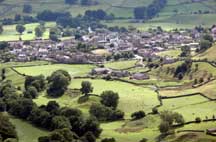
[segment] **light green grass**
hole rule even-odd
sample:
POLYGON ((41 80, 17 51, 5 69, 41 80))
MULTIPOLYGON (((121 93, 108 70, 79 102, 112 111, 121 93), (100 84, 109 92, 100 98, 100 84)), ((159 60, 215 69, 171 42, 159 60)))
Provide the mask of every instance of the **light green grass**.
POLYGON ((92 65, 76 65, 60 64, 54 64, 50 65, 37 66, 27 67, 21 67, 15 68, 17 71, 23 74, 34 76, 42 74, 46 76, 48 76, 53 72, 60 69, 68 71, 70 75, 74 77, 75 76, 85 76, 95 67, 92 65))
POLYGON ((181 55, 181 50, 179 49, 171 49, 173 50, 162 51, 164 52, 159 52, 156 54, 162 57, 170 57, 175 58, 179 57, 180 53, 181 55))
POLYGON ((113 69, 125 69, 135 66, 135 65, 137 61, 138 60, 128 60, 124 61, 120 61, 110 62, 104 64, 105 66, 105 67, 113 69))
MULTIPOLYGON (((16 25, 6 25, 8 26, 3 26, 4 31, 2 32, 4 33, 0 34, 0 41, 15 41, 19 40, 20 35, 16 31, 16 25)), ((36 38, 35 36, 34 29, 40 24, 38 23, 33 23, 31 24, 27 24, 25 25, 26 29, 24 33, 21 36, 22 40, 32 40, 36 38), (27 33, 31 31, 33 33, 27 33)), ((45 24, 46 30, 42 38, 44 39, 48 39, 49 37, 49 29, 50 27, 54 27, 55 25, 55 23, 54 22, 50 22, 45 24)))
POLYGON ((18 133, 19 142, 38 142, 38 138, 42 136, 46 136, 50 133, 49 132, 35 127, 36 126, 33 126, 29 123, 20 119, 15 118, 12 116, 10 116, 10 120, 12 124, 16 127, 17 135, 18 133))
POLYGON ((159 104, 159 102, 157 98, 157 94, 150 88, 145 88, 136 86, 126 83, 115 81, 96 80, 84 79, 75 79, 77 80, 73 80, 70 87, 73 88, 80 88, 81 86, 81 82, 84 81, 89 81, 91 82, 94 89, 93 93, 96 94, 100 94, 104 91, 108 90, 112 90, 115 92, 119 93, 120 101, 119 99, 119 104, 118 108, 125 112, 126 114, 126 116, 128 116, 132 113, 139 110, 145 110, 146 112, 150 112, 153 107, 159 104))
POLYGON ((193 96, 189 97, 185 97, 172 99, 167 99, 163 100, 163 105, 160 109, 160 111, 167 110, 178 112, 181 114, 182 114, 186 121, 191 121, 195 120, 196 117, 200 117, 201 119, 205 119, 206 115, 208 118, 212 118, 213 115, 215 115, 216 107, 216 102, 212 101, 210 101, 207 99, 201 96, 193 96))

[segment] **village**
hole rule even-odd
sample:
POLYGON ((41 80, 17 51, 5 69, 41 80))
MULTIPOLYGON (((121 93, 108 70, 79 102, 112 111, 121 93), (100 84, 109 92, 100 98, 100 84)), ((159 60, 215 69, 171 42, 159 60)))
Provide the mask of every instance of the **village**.
MULTIPOLYGON (((199 47, 199 43, 202 33, 197 31, 196 28, 192 30, 184 30, 168 32, 156 30, 149 32, 129 32, 121 33, 113 32, 106 30, 100 30, 100 32, 96 32, 90 31, 79 39, 77 39, 73 36, 66 40, 63 40, 59 42, 56 42, 49 40, 19 41, 13 41, 9 42, 11 48, 9 52, 15 56, 14 61, 26 61, 41 60, 52 61, 60 63, 98 63, 106 61, 106 55, 96 54, 90 52, 93 50, 102 49, 106 51, 109 55, 113 55, 117 53, 128 52, 126 51, 132 52, 135 56, 134 57, 139 59, 144 58, 148 58, 155 59, 160 58, 156 53, 176 49, 180 49, 184 46, 189 46, 192 51, 194 51, 199 47), (83 44, 87 51, 78 50, 77 47, 79 43, 83 44)), ((164 57, 164 60, 169 63, 174 62, 174 57, 164 57)), ((216 28, 212 28, 212 34, 216 39, 216 28)))

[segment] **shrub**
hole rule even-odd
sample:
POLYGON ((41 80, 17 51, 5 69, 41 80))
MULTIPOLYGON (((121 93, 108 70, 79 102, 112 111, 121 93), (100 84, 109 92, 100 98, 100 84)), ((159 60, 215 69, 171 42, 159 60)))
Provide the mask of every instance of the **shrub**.
POLYGON ((201 121, 202 121, 200 117, 196 117, 195 120, 196 123, 201 123, 201 121))
POLYGON ((146 116, 144 111, 138 111, 131 114, 132 121, 133 120, 137 120, 145 117, 146 116))

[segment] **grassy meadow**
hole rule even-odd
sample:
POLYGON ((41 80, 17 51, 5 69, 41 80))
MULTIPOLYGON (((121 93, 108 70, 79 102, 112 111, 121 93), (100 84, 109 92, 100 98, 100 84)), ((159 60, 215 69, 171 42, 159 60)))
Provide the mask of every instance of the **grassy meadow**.
POLYGON ((19 142, 38 142, 38 138, 42 136, 45 136, 49 134, 49 132, 35 127, 36 126, 33 126, 27 122, 20 119, 16 118, 12 116, 10 116, 10 121, 16 128, 17 133, 19 140, 19 142))
MULTIPOLYGON (((4 31, 2 32, 4 33, 0 34, 0 41, 15 41, 19 40, 20 35, 16 30, 16 25, 5 25, 7 26, 3 26, 4 31)), ((32 23, 30 24, 26 24, 25 26, 26 30, 25 31, 21 36, 22 40, 32 40, 36 38, 35 35, 34 29, 40 24, 38 23, 32 23)), ((55 26, 56 24, 53 22, 49 22, 45 24, 46 31, 45 32, 42 38, 44 39, 48 39, 49 37, 49 30, 50 28, 55 26)))
POLYGON ((38 66, 26 67, 19 67, 15 68, 15 70, 23 74, 34 76, 42 74, 46 76, 52 75, 51 74, 51 73, 57 70, 62 69, 68 71, 70 75, 74 77, 75 76, 85 76, 89 74, 94 67, 94 65, 76 65, 60 64, 51 64, 49 65, 38 66))
POLYGON ((137 62, 137 60, 125 60, 127 61, 122 61, 112 62, 108 62, 104 64, 105 67, 113 69, 119 69, 120 70, 129 68, 135 66, 137 62))

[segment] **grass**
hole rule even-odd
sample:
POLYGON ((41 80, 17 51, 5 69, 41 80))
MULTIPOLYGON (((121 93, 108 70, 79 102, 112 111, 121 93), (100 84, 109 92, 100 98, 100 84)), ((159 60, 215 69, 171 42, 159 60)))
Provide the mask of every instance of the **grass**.
POLYGON ((136 111, 141 110, 145 110, 146 112, 150 112, 153 107, 159 104, 157 97, 157 95, 151 88, 147 88, 136 86, 126 83, 115 81, 96 80, 84 79, 75 79, 77 80, 73 80, 70 87, 73 88, 80 88, 81 86, 81 82, 84 81, 89 81, 91 82, 94 89, 93 93, 96 94, 100 94, 104 91, 108 90, 112 90, 119 93, 120 101, 119 99, 119 104, 118 108, 125 112, 126 113, 126 117, 130 116, 130 114, 136 111))
POLYGON ((178 113, 182 114, 186 121, 191 121, 195 120, 196 117, 200 117, 201 119, 205 119, 207 115, 208 118, 212 118, 213 115, 215 115, 216 107, 216 102, 212 101, 210 101, 207 99, 201 96, 189 96, 191 97, 186 97, 171 99, 167 99, 163 100, 163 105, 159 110, 161 111, 166 110, 170 110, 176 112, 180 112, 178 113), (174 102, 176 103, 173 103, 174 102))
MULTIPOLYGON (((19 40, 20 35, 16 31, 16 25, 5 25, 7 26, 3 26, 3 28, 4 30, 2 34, 0 34, 0 41, 15 41, 19 40)), ((25 31, 21 36, 22 40, 31 40, 35 39, 35 35, 34 30, 39 24, 40 23, 32 23, 30 24, 26 24, 25 26, 26 30, 25 31), (28 33, 28 32, 32 32, 33 33, 28 33)), ((56 24, 53 22, 49 22, 45 24, 46 30, 42 38, 44 39, 48 39, 49 37, 49 30, 50 28, 55 26, 56 24)))
POLYGON ((179 49, 171 49, 173 50, 161 51, 163 52, 158 52, 157 55, 163 57, 170 57, 175 58, 179 57, 180 53, 181 55, 181 50, 179 49))
POLYGON ((104 64, 105 66, 105 67, 113 69, 117 69, 122 70, 120 69, 125 69, 135 66, 135 65, 137 61, 138 60, 125 60, 127 61, 122 61, 108 62, 104 64))
POLYGON ((57 70, 62 69, 68 71, 70 75, 74 77, 75 76, 86 76, 94 67, 94 65, 76 65, 60 64, 53 64, 51 65, 36 66, 28 67, 19 67, 15 68, 17 71, 23 74, 34 76, 42 74, 46 76, 48 76, 53 72, 57 70))
POLYGON ((141 122, 130 122, 135 124, 136 125, 135 123, 142 123, 141 121, 144 123, 147 123, 145 128, 139 128, 139 126, 126 126, 127 128, 123 127, 125 126, 125 122, 124 121, 109 123, 104 123, 100 126, 103 128, 103 131, 101 135, 101 138, 109 138, 113 137, 119 142, 139 142, 141 139, 146 138, 151 142, 154 142, 156 137, 160 134, 159 133, 157 126, 158 118, 151 118, 153 117, 148 118, 146 117, 145 119, 139 121, 141 122), (148 123, 148 121, 151 121, 151 124, 148 123))
POLYGON ((108 50, 104 49, 96 49, 90 52, 93 52, 91 53, 98 55, 102 55, 107 56, 105 55, 110 55, 110 52, 108 50))
POLYGON ((19 142, 38 142, 38 138, 42 136, 45 136, 49 134, 49 132, 35 127, 36 126, 33 126, 29 123, 20 119, 16 118, 12 116, 10 116, 10 120, 12 124, 16 127, 17 135, 18 133, 19 142))
POLYGON ((207 59, 209 61, 215 61, 216 59, 215 55, 216 51, 216 45, 214 45, 214 46, 208 49, 204 52, 195 56, 194 59, 207 59))

